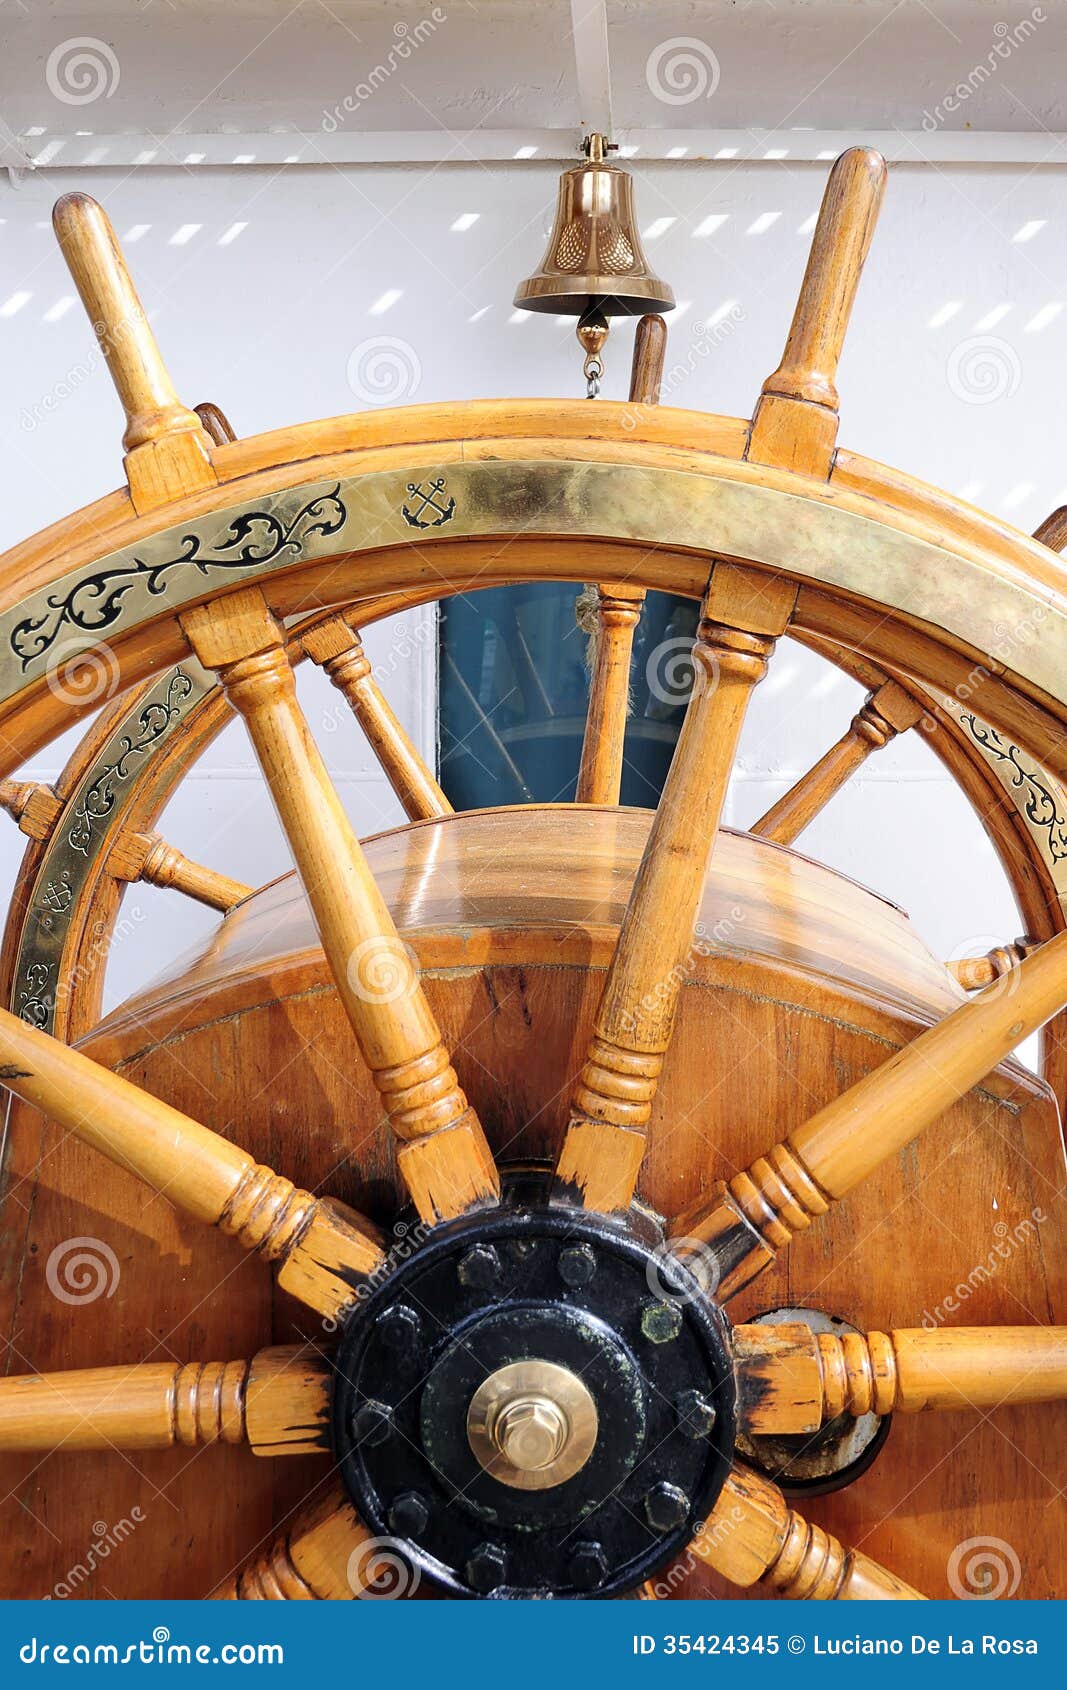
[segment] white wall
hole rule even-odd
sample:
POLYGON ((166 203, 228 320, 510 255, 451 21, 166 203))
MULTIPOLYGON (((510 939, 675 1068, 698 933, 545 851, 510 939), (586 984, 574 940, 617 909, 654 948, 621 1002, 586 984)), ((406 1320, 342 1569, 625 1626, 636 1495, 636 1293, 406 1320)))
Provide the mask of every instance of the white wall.
MULTIPOLYGON (((360 168, 36 172, 17 186, 0 182, 0 360, 8 478, 0 516, 2 547, 101 493, 120 479, 120 414, 50 232, 49 207, 62 191, 85 186, 105 203, 121 235, 179 391, 188 402, 215 399, 242 434, 366 406, 359 346, 383 336, 396 343, 399 401, 579 393, 579 359, 569 330, 550 319, 512 318, 510 293, 539 258, 555 193, 555 169, 534 163, 360 168), (461 213, 478 214, 465 234, 451 230, 461 213)), ((1067 250, 1062 169, 896 168, 841 369, 842 437, 850 446, 919 474, 1029 528, 1067 496, 1062 418, 1067 250)), ((664 224, 647 249, 683 303, 671 324, 672 403, 744 415, 780 352, 826 165, 676 163, 641 169, 637 193, 643 228, 664 224)), ((806 836, 804 847, 910 908, 932 947, 947 955, 1015 936, 1018 920, 978 823, 923 747, 911 737, 878 756, 806 836)), ((842 731, 861 694, 796 648, 783 648, 751 714, 728 810, 732 823, 752 819, 842 731)), ((189 853, 256 883, 282 870, 287 856, 236 726, 210 750, 164 819, 164 831, 189 853)), ((310 716, 360 832, 398 820, 397 808, 358 735, 318 676, 301 679, 310 716)), ((206 920, 181 899, 136 888, 130 895, 153 919, 113 961, 113 986, 127 991, 165 947, 185 943, 206 920)), ((422 660, 390 675, 389 696, 428 754, 432 748, 432 664, 428 642, 422 660)), ((608 352, 607 393, 622 396, 630 353, 625 330, 608 352)), ((1 870, 9 882, 21 849, 14 827, 0 835, 1 870)), ((395 635, 383 627, 369 643, 391 668, 395 635)), ((51 751, 26 772, 49 779, 62 759, 51 751)))

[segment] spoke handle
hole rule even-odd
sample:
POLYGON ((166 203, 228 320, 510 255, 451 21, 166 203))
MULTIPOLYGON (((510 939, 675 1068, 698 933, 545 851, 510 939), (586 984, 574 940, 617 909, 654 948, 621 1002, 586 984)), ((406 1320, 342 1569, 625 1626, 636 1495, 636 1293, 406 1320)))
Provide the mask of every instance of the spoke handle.
POLYGON ((810 1600, 923 1599, 921 1594, 864 1554, 845 1548, 835 1536, 810 1523, 789 1507, 779 1488, 751 1469, 736 1467, 729 1476, 709 1519, 690 1545, 694 1554, 742 1589, 760 1582, 787 1598, 810 1600))
POLYGON ((53 223, 60 246, 93 328, 125 412, 124 448, 129 452, 174 432, 202 433, 201 418, 179 401, 106 213, 96 201, 81 192, 63 195, 54 208, 53 223))

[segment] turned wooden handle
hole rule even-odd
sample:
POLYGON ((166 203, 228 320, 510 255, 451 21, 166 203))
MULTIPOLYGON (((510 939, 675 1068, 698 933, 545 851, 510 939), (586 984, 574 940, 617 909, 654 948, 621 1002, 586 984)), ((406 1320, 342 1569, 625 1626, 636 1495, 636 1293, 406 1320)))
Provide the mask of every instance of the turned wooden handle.
POLYGON ((453 807, 396 716, 374 678, 371 664, 365 652, 358 627, 347 613, 341 613, 307 631, 301 642, 310 660, 320 666, 348 702, 392 788, 411 821, 453 814, 453 807))
POLYGON ((763 393, 797 399, 838 411, 836 374, 847 328, 884 193, 887 166, 880 154, 868 148, 852 148, 843 153, 833 166, 823 198, 804 277, 781 363, 763 384, 763 393))
POLYGON ((667 326, 664 319, 657 315, 645 315, 639 321, 636 329, 629 392, 629 402, 650 406, 658 406, 667 344, 667 326))
POLYGON ((1067 932, 1055 935, 1014 968, 1007 988, 998 984, 970 999, 827 1105, 743 1171, 718 1184, 710 1197, 674 1218, 671 1236, 708 1246, 720 1262, 719 1300, 726 1301, 771 1263, 776 1252, 893 1154, 909 1143, 1067 1003, 1067 932))
POLYGON ((181 623, 200 661, 216 671, 228 701, 243 718, 292 852, 341 1000, 400 1144, 399 1169, 423 1219, 432 1223, 499 1196, 498 1176, 483 1130, 460 1085, 418 974, 413 952, 403 944, 299 706, 283 633, 258 589, 247 588, 184 614, 181 623))
POLYGON ((806 1520, 790 1508, 778 1487, 749 1468, 737 1467, 729 1476, 710 1517, 691 1545, 694 1554, 742 1589, 761 1581, 787 1598, 811 1600, 922 1599, 921 1594, 862 1553, 845 1548, 835 1537, 806 1520))
POLYGON ((696 922, 736 747, 752 689, 764 675, 777 637, 786 630, 796 589, 774 577, 755 578, 731 565, 718 565, 711 576, 693 649, 694 683, 673 758, 632 889, 596 1015, 587 1055, 575 1086, 569 1122, 556 1169, 557 1197, 607 1212, 625 1209, 632 1199, 645 1147, 645 1133, 692 950, 696 922))
POLYGON ((230 1576, 211 1595, 216 1600, 353 1600, 382 1570, 382 1563, 396 1564, 387 1542, 373 1538, 363 1525, 339 1484, 332 1483, 320 1499, 311 1504, 264 1549, 258 1551, 242 1570, 230 1576))
POLYGON ((245 1247, 281 1264, 277 1282, 319 1312, 333 1316, 350 1301, 353 1276, 371 1274, 384 1260, 374 1229, 354 1212, 329 1199, 318 1199, 255 1160, 248 1152, 83 1055, 0 1008, 0 1082, 196 1218, 218 1227, 245 1247))
POLYGON ((996 987, 968 1001, 856 1084, 790 1134, 788 1144, 825 1195, 840 1197, 980 1081, 1025 1038, 1042 1026, 1067 1002, 1067 935, 1053 936, 1013 971, 1011 990, 996 987))
POLYGON ((200 418, 178 400, 107 216, 98 202, 80 192, 63 196, 54 207, 53 225, 68 266, 93 327, 127 417, 123 445, 128 452, 176 432, 201 432, 200 418))
POLYGON ((982 1410, 1008 1404, 1051 1402, 1067 1398, 1067 1327, 921 1328, 864 1333, 816 1334, 805 1323, 737 1325, 732 1334, 743 1424, 747 1435, 795 1435, 809 1433, 842 1414, 856 1416, 932 1410, 982 1410))

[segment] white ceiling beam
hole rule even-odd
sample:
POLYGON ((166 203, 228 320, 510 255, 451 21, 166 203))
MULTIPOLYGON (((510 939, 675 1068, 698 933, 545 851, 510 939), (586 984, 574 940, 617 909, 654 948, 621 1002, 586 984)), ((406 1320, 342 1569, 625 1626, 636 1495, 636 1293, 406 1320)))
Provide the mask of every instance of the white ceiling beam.
MULTIPOLYGON (((479 130, 460 138, 437 129, 306 135, 280 132, 183 135, 39 133, 0 139, 0 166, 45 169, 271 166, 402 165, 573 161, 579 150, 575 129, 479 130)), ((621 156, 639 163, 789 163, 831 160, 849 145, 872 145, 893 163, 1067 166, 1067 134, 1008 132, 790 131, 626 129, 615 132, 621 156)))
POLYGON ((613 134, 611 87, 606 8, 606 0, 571 0, 572 32, 579 106, 579 123, 584 133, 598 132, 611 138, 613 134))

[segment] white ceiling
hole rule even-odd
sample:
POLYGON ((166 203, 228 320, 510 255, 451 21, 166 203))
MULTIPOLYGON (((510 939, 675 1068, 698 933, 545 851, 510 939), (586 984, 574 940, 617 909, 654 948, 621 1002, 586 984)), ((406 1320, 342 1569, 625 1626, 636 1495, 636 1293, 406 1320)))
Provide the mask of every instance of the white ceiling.
MULTIPOLYGON (((244 0, 0 0, 0 113, 10 135, 147 132, 159 135, 281 130, 321 133, 334 112, 349 133, 445 130, 460 149, 473 130, 579 129, 582 119, 571 45, 569 0, 244 0), (86 102, 56 96, 55 56, 84 39, 108 48, 102 93, 86 102), (388 73, 367 93, 376 66, 388 73)), ((1017 131, 1035 134, 1066 129, 1058 65, 1067 51, 1067 8, 1058 0, 1032 6, 1022 0, 660 0, 609 0, 607 8, 615 124, 624 129, 928 131, 1017 131)))

